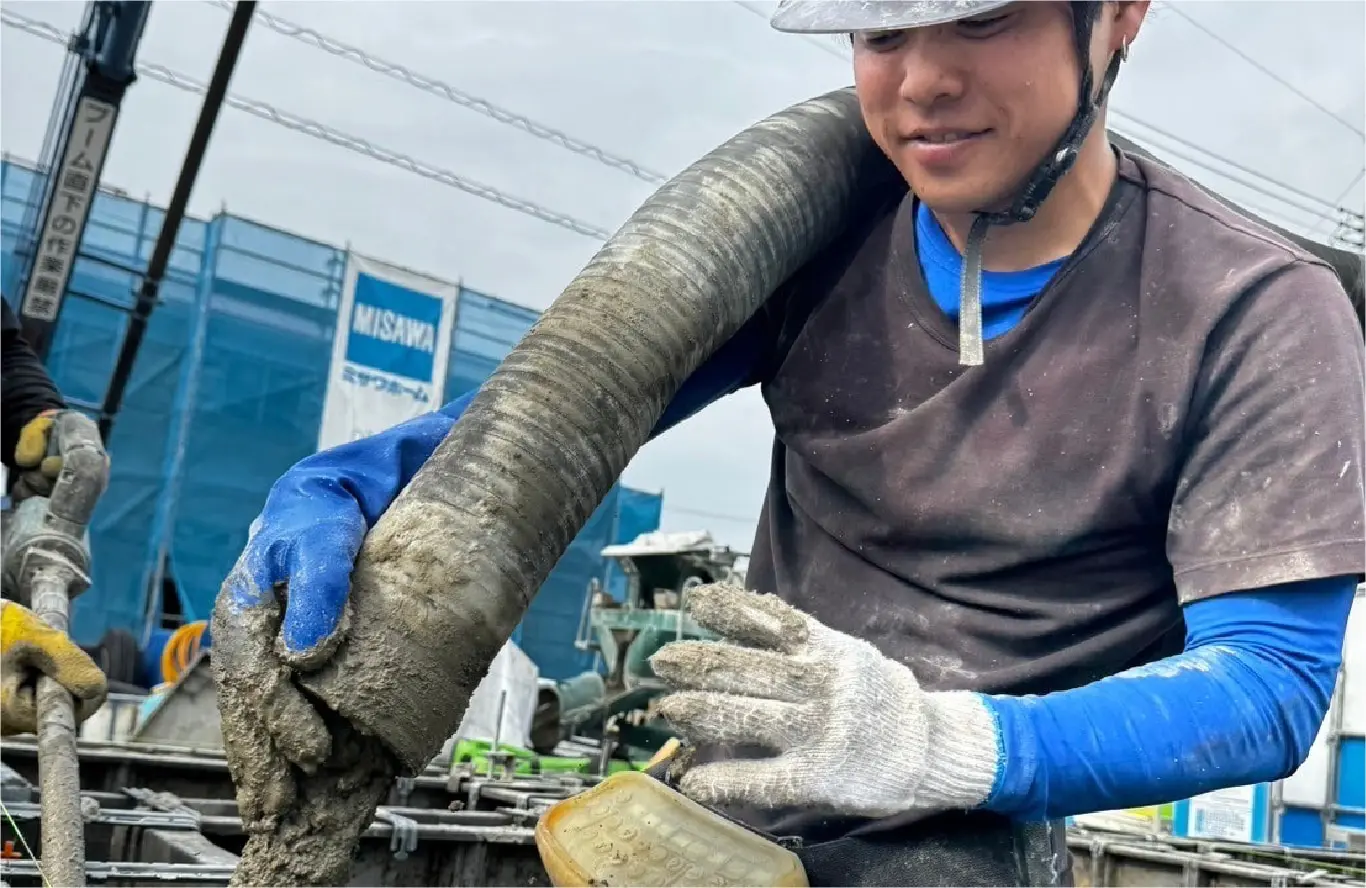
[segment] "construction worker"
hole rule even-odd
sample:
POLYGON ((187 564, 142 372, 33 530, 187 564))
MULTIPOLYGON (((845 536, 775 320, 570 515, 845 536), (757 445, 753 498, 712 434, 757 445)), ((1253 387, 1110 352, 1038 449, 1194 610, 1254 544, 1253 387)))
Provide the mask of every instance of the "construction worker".
MULTIPOLYGON (((14 601, 0 601, 0 734, 31 733, 37 731, 36 680, 40 672, 56 680, 72 694, 77 721, 84 721, 102 705, 107 693, 107 680, 92 658, 66 636, 43 623, 33 612, 14 601)), ((0 457, 13 484, 9 493, 16 500, 50 493, 61 468, 61 458, 49 453, 53 421, 66 405, 42 363, 22 336, 20 324, 8 302, 0 297, 0 311, 3 315, 3 339, 0 343, 0 411, 0 434, 4 438, 0 457)))
MULTIPOLYGON (((739 388, 760 384, 776 427, 770 482, 744 590, 715 586, 692 592, 691 613, 725 641, 672 643, 653 658, 655 672, 679 689, 660 708, 697 752, 678 783, 684 793, 772 835, 799 838, 812 885, 1066 884, 1064 816, 1155 803, 1287 776, 1304 760, 1330 702, 1363 551, 1363 371, 1361 331, 1341 284, 1325 263, 1216 201, 1172 170, 1113 149, 1103 128, 1108 93, 1148 14, 1148 2, 782 2, 772 22, 782 32, 851 35, 856 93, 870 134, 908 183, 789 282, 674 398, 657 433, 739 388), (1013 882, 988 873, 1004 860, 1013 882)), ((325 663, 346 631, 348 578, 363 537, 473 399, 472 392, 438 412, 302 460, 276 483, 219 603, 220 626, 237 633, 279 633, 280 674, 325 663)), ((277 713, 307 705, 285 680, 259 697, 260 760, 274 776, 318 756, 318 744, 277 713)), ((250 828, 290 796, 235 771, 250 828)))

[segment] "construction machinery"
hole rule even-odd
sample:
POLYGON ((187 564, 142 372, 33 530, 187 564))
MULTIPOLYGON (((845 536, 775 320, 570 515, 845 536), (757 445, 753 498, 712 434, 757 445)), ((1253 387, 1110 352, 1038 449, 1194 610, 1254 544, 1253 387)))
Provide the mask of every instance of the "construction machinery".
POLYGON ((678 640, 712 638, 711 634, 694 623, 687 615, 687 597, 691 589, 708 583, 744 580, 739 564, 748 556, 716 543, 707 531, 674 533, 650 532, 629 543, 605 547, 600 554, 609 562, 608 581, 615 589, 596 579, 588 584, 574 646, 596 655, 606 671, 591 670, 561 683, 546 683, 541 689, 532 736, 533 748, 545 753, 574 733, 601 742, 610 754, 634 763, 646 761, 671 737, 665 725, 653 715, 651 703, 667 689, 650 668, 649 658, 665 644, 678 640))

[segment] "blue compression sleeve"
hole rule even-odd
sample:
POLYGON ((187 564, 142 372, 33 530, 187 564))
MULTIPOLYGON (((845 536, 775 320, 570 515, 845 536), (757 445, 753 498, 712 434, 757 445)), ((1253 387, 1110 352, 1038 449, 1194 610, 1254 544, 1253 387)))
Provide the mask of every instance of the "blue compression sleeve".
POLYGON ((1304 760, 1329 706, 1339 668, 1347 618, 1356 588, 1353 577, 1338 577, 1222 595, 1186 606, 1187 643, 1184 653, 1076 689, 1037 697, 987 696, 998 723, 1003 756, 995 787, 984 807, 1022 819, 1035 820, 1174 801, 1219 788, 1276 780, 1291 774, 1304 760))

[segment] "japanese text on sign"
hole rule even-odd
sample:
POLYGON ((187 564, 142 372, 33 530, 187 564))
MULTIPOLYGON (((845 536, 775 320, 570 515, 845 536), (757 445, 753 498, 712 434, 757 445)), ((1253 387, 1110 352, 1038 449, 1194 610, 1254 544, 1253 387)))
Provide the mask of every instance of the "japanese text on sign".
POLYGON ((81 237, 98 184, 98 178, 109 144, 115 120, 115 108, 108 103, 87 96, 80 99, 71 126, 69 143, 54 176, 53 191, 42 228, 35 243, 35 256, 21 309, 23 317, 50 323, 55 322, 71 275, 81 237))
POLYGON ((372 373, 346 364, 343 368, 342 377, 345 382, 363 387, 371 388, 396 396, 403 396, 416 403, 425 405, 430 402, 431 398, 427 390, 422 387, 406 385, 399 381, 376 373, 372 373))

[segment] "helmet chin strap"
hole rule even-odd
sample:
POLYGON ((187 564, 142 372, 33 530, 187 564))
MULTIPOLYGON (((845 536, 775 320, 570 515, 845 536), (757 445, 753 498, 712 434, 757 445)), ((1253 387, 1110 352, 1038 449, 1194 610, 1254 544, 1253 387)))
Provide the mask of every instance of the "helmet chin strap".
POLYGON ((976 214, 965 245, 960 297, 959 332, 959 364, 966 366, 978 366, 984 362, 984 349, 981 295, 984 245, 990 226, 1030 221, 1056 185, 1074 164, 1117 76, 1120 65, 1128 56, 1128 41, 1112 56, 1098 90, 1094 86, 1089 57, 1091 18, 1076 22, 1076 34, 1082 73, 1077 111, 1061 137, 1016 195, 1009 209, 1003 212, 981 212, 976 214))

